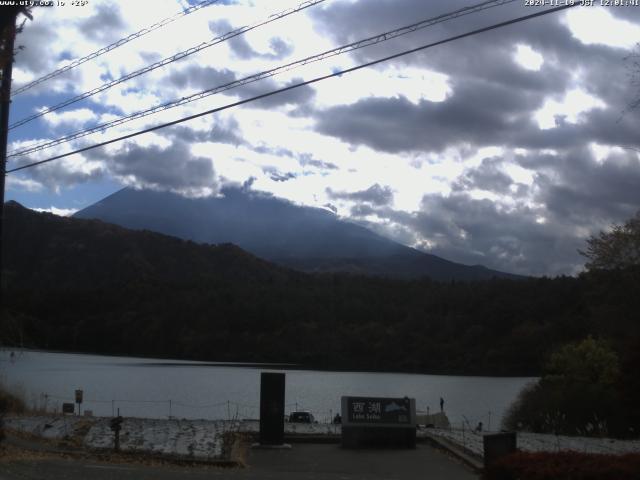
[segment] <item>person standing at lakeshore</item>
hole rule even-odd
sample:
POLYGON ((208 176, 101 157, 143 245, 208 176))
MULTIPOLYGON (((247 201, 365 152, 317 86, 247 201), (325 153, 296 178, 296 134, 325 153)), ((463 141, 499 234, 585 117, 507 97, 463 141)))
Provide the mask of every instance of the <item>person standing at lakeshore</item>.
POLYGON ((441 396, 440 399, 440 404, 441 412, 443 412, 444 402, 444 400, 441 396))

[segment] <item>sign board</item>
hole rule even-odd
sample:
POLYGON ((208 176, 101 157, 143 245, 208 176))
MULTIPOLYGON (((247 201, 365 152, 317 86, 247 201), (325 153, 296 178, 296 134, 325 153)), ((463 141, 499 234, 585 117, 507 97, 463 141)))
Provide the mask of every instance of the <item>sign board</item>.
POLYGON ((359 448, 368 446, 377 447, 389 447, 416 448, 416 417, 415 400, 407 397, 401 398, 369 397, 342 397, 341 401, 342 413, 342 448, 359 448))
POLYGON ((79 390, 75 390, 75 402, 79 404, 81 404, 83 400, 83 390, 77 389, 79 390))
POLYGON ((67 414, 71 414, 75 413, 75 407, 74 403, 63 403, 62 406, 62 413, 67 414))
POLYGON ((380 425, 415 426, 415 400, 407 398, 357 397, 342 397, 342 420, 343 424, 362 425, 360 424, 380 425))

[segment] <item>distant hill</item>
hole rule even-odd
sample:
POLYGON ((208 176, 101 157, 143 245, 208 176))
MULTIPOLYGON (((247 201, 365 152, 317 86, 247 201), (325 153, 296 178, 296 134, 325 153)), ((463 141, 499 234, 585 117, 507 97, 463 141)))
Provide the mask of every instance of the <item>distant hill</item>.
POLYGON ((233 244, 203 245, 151 231, 135 231, 101 221, 62 217, 46 213, 37 213, 25 208, 16 202, 8 202, 5 206, 6 228, 4 232, 6 247, 3 263, 8 275, 7 282, 12 288, 38 288, 75 291, 128 286, 140 282, 171 284, 190 284, 215 278, 231 282, 273 281, 274 277, 287 277, 296 273, 253 256, 233 244))
POLYGON ((437 280, 486 280, 492 278, 523 278, 479 266, 465 266, 400 244, 377 234, 361 226, 338 219, 333 213, 322 209, 298 206, 290 202, 264 194, 231 188, 224 189, 222 197, 190 199, 171 193, 126 188, 76 213, 75 218, 98 219, 133 229, 146 229, 202 243, 232 243, 262 258, 306 272, 343 272, 404 278, 428 277, 437 280))
POLYGON ((632 351, 628 341, 640 338, 639 297, 628 293, 640 289, 640 270, 607 272, 576 278, 506 280, 497 279, 481 282, 438 282, 427 279, 403 280, 348 274, 307 274, 269 263, 230 244, 204 245, 149 231, 136 231, 95 220, 68 218, 31 211, 12 201, 5 205, 3 248, 3 306, 0 327, 0 343, 63 350, 221 361, 295 363, 311 368, 474 374, 536 374, 546 353, 555 346, 591 334, 611 339, 621 352, 632 351))

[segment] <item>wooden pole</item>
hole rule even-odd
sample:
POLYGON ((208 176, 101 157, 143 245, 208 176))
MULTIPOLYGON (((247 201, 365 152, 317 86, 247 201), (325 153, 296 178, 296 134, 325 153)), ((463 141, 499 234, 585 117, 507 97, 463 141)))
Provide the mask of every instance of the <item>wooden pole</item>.
POLYGON ((2 46, 0 53, 0 60, 2 68, 2 77, 0 85, 0 315, 4 314, 3 277, 3 263, 2 259, 4 246, 3 241, 4 208, 5 188, 6 163, 8 136, 11 84, 14 46, 16 31, 16 21, 19 9, 7 9, 10 16, 6 22, 3 21, 0 42, 2 46))

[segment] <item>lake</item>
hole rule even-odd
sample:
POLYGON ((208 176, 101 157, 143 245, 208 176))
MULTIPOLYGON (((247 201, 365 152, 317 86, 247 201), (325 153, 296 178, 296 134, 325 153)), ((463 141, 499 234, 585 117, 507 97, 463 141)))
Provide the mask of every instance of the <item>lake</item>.
POLYGON ((305 370, 285 370, 196 362, 34 351, 17 351, 12 362, 9 349, 0 352, 0 374, 2 381, 12 389, 20 391, 31 405, 61 408, 62 402, 74 402, 74 391, 81 388, 84 393, 83 410, 90 410, 97 416, 110 416, 119 410, 123 416, 158 418, 172 417, 195 419, 259 418, 260 373, 264 371, 281 371, 286 373, 285 411, 304 410, 312 412, 318 421, 329 421, 340 407, 340 397, 344 395, 367 396, 414 397, 419 411, 439 411, 440 396, 445 400, 444 409, 454 427, 461 427, 463 422, 474 427, 481 420, 486 429, 497 430, 507 408, 525 385, 535 379, 524 377, 482 377, 386 373, 336 372, 305 370))

